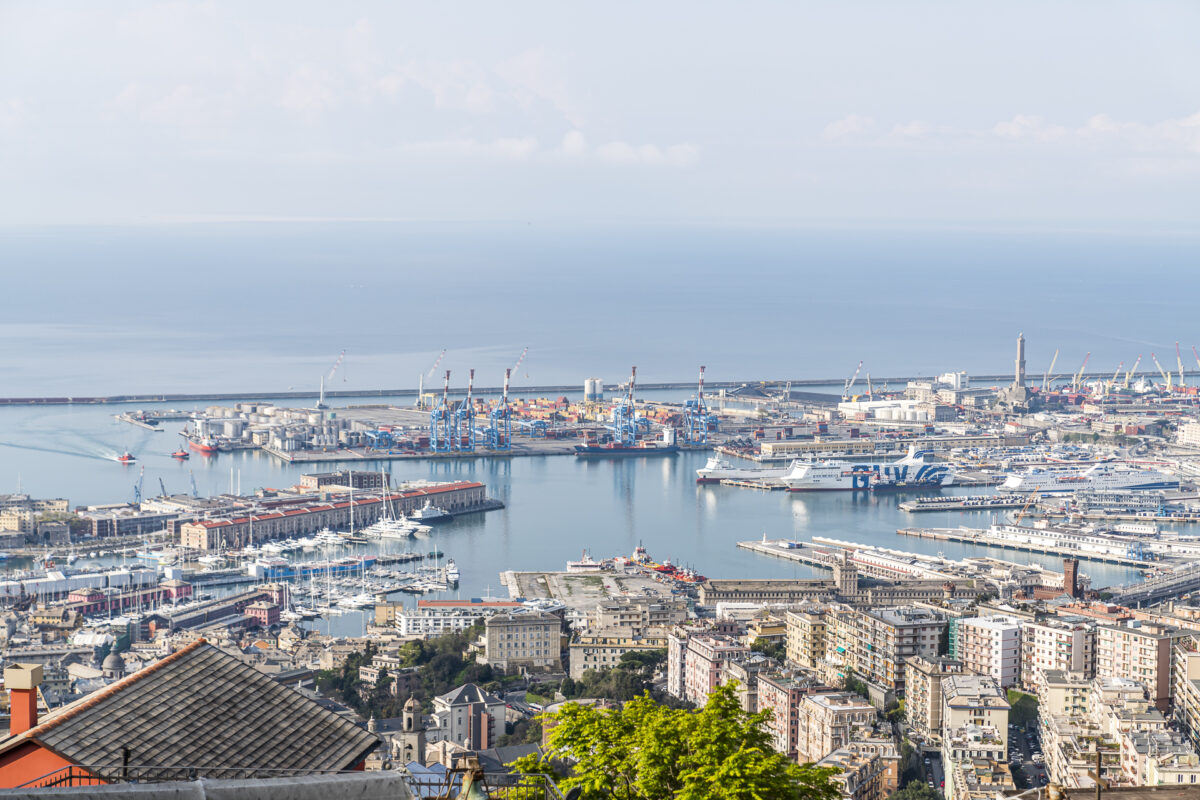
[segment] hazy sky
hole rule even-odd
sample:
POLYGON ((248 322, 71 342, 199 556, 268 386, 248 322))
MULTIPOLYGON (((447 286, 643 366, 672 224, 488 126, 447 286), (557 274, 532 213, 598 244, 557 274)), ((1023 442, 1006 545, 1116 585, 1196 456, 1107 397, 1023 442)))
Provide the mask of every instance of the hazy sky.
POLYGON ((0 26, 0 223, 131 222, 261 218, 470 220, 663 219, 871 224, 891 223, 1193 228, 1200 192, 1200 4, 1195 2, 967 3, 702 3, 288 2, 1 2, 0 26))

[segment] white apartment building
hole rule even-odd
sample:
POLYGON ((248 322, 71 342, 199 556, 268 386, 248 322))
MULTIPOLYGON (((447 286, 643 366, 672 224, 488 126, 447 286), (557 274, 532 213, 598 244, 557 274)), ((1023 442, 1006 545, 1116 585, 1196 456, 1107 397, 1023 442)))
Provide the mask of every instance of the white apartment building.
POLYGON ((877 711, 867 700, 856 694, 848 692, 810 694, 802 697, 797 708, 796 731, 796 758, 801 763, 818 761, 840 748, 850 745, 856 728, 873 725, 877 716, 877 711))
POLYGON ((1021 659, 1021 621, 1012 617, 992 616, 967 618, 958 622, 958 657, 969 671, 993 677, 1004 688, 1019 686, 1021 659))
POLYGON ((556 615, 540 612, 493 615, 486 620, 486 631, 484 635, 484 662, 502 670, 517 670, 554 671, 561 669, 561 623, 556 615))
POLYGON ((1096 644, 1096 623, 1082 619, 1051 618, 1042 621, 1025 623, 1022 627, 1021 642, 1021 687, 1027 691, 1041 696, 1045 688, 1045 674, 1050 670, 1080 674, 1089 678, 1095 675, 1096 644))

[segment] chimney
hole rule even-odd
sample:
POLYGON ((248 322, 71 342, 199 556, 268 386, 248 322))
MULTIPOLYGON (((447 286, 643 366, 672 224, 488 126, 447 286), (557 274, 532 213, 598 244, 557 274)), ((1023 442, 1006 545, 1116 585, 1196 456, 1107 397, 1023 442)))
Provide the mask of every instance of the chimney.
POLYGON ((4 683, 10 694, 10 736, 16 736, 36 726, 38 721, 37 716, 37 689, 43 678, 43 666, 39 664, 16 664, 4 669, 4 683))

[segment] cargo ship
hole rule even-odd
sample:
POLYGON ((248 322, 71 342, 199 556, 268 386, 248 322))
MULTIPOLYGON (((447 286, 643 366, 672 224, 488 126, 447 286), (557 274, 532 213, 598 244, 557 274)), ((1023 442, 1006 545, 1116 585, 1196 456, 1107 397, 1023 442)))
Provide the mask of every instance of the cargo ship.
POLYGON ((1105 463, 1092 466, 1085 469, 1066 467, 1032 467, 1019 473, 1010 474, 1000 488, 1001 491, 1016 492, 1066 493, 1086 489, 1111 490, 1149 490, 1179 488, 1179 478, 1154 469, 1144 469, 1128 464, 1115 464, 1105 463))
POLYGON ((820 460, 809 462, 794 462, 792 469, 781 479, 786 488, 791 492, 814 491, 916 491, 939 489, 952 481, 954 473, 949 465, 941 463, 928 463, 927 458, 931 453, 910 448, 909 453, 898 461, 881 464, 848 464, 842 461, 820 460))
POLYGON ((679 452, 679 447, 675 445, 661 445, 653 443, 642 442, 631 445, 623 445, 619 443, 614 442, 605 444, 588 444, 575 446, 576 456, 587 457, 591 456, 608 457, 639 456, 656 456, 673 455, 679 452))
POLYGON ((208 455, 215 454, 218 449, 216 441, 210 438, 206 438, 198 439, 188 438, 189 447, 203 454, 208 455))

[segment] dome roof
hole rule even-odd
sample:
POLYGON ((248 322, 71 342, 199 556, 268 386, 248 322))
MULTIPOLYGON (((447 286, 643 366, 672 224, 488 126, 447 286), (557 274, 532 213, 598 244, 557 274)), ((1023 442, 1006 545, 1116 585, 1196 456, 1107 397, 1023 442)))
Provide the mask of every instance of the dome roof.
POLYGON ((415 711, 419 710, 419 706, 415 699, 411 694, 404 706, 404 711, 415 711))
POLYGON ((121 656, 115 652, 111 652, 103 661, 101 667, 103 671, 110 672, 124 672, 125 666, 124 662, 121 656))

